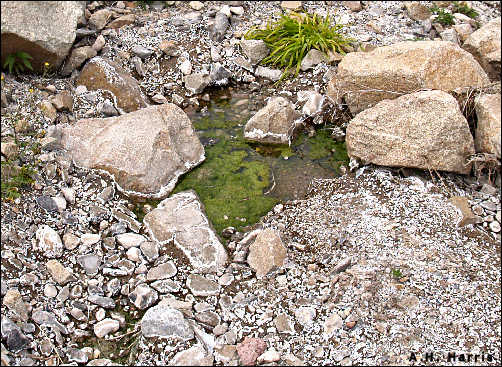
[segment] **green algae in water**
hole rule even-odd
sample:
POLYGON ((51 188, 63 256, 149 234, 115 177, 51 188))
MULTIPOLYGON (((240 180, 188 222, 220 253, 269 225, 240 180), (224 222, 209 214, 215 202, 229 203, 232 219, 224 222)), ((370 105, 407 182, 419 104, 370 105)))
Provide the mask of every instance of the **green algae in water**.
POLYGON ((280 201, 301 198, 312 178, 332 178, 338 175, 339 166, 348 162, 345 143, 337 143, 331 138, 329 128, 320 128, 314 137, 309 138, 303 133, 293 142, 292 146, 254 143, 243 140, 243 126, 251 116, 237 113, 231 100, 212 102, 206 114, 198 113, 191 117, 193 125, 205 147, 206 159, 198 166, 180 178, 173 194, 192 189, 197 192, 206 209, 206 214, 219 235, 225 227, 232 226, 239 230, 258 221, 280 201), (274 188, 268 193, 272 184, 274 188), (243 223, 240 218, 247 219, 243 223))
POLYGON ((173 193, 194 189, 198 194, 206 209, 206 214, 218 233, 228 226, 232 226, 238 229, 256 222, 272 208, 279 200, 275 198, 263 196, 263 192, 270 184, 270 168, 267 163, 259 160, 246 160, 251 152, 245 151, 248 146, 241 138, 232 139, 222 138, 215 145, 205 147, 206 159, 203 163, 181 178, 173 193), (241 222, 240 218, 246 218, 245 222, 241 222))

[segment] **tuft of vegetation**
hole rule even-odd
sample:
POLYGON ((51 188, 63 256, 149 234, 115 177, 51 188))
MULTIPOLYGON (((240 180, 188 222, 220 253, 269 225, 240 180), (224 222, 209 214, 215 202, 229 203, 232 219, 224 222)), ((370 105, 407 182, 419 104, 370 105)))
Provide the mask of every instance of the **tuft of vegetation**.
POLYGON ((1 194, 2 200, 13 200, 20 197, 19 189, 25 189, 29 187, 34 181, 32 176, 37 172, 30 167, 26 165, 21 167, 16 166, 16 165, 9 161, 2 161, 1 164, 1 194))
POLYGON ((462 2, 456 1, 455 1, 453 5, 453 12, 456 13, 460 13, 474 19, 475 18, 479 15, 477 11, 467 5, 467 3, 463 1, 462 2))
POLYGON ((403 275, 399 269, 392 269, 391 274, 392 272, 392 276, 396 279, 399 279, 403 277, 403 275))
POLYGON ((33 59, 27 52, 21 51, 7 55, 3 66, 4 69, 8 69, 11 75, 13 71, 17 74, 25 71, 25 67, 33 72, 33 69, 30 60, 33 59))
POLYGON ((289 68, 296 68, 295 75, 298 75, 302 60, 311 49, 316 49, 322 52, 334 51, 345 55, 345 53, 342 47, 355 40, 346 37, 340 32, 345 25, 339 24, 333 24, 329 15, 323 18, 315 14, 301 14, 292 12, 286 15, 282 15, 280 19, 273 23, 269 21, 265 29, 252 28, 244 35, 245 39, 250 39, 263 40, 272 52, 260 63, 265 64, 270 64, 281 68, 285 68, 286 72, 282 75, 280 81, 289 75, 289 68))
POLYGON ((455 24, 454 18, 452 14, 443 9, 436 6, 434 6, 430 8, 430 9, 432 13, 437 15, 436 20, 436 21, 442 25, 451 25, 455 24))
POLYGON ((139 0, 141 1, 136 1, 137 4, 144 10, 145 10, 147 5, 151 5, 153 2, 153 0, 139 0))

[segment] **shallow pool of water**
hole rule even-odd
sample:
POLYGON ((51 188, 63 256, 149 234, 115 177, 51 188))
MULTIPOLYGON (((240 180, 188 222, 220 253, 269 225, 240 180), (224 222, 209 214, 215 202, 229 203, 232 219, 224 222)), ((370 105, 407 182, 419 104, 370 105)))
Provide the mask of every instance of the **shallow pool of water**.
POLYGON ((322 126, 317 129, 315 136, 308 137, 302 132, 294 141, 292 146, 262 145, 245 141, 243 137, 243 127, 253 114, 249 110, 249 101, 244 98, 217 98, 199 111, 188 115, 205 149, 207 159, 193 170, 181 177, 173 193, 194 189, 198 194, 204 204, 208 216, 219 234, 224 227, 232 226, 241 229, 256 222, 279 202, 303 198, 312 178, 337 178, 340 165, 348 162, 344 143, 336 143, 330 136, 329 126, 322 126))

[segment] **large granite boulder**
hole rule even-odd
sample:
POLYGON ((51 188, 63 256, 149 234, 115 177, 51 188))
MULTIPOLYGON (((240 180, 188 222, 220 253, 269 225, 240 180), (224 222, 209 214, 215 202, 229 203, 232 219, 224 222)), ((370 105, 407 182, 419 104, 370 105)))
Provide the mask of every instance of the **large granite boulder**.
POLYGON ((475 142, 476 152, 481 152, 495 154, 498 159, 501 159, 501 93, 496 94, 483 94, 477 97, 475 101, 475 108, 478 121, 475 136, 475 142))
POLYGON ((466 174, 470 172, 471 165, 464 165, 468 156, 474 154, 474 143, 467 121, 461 112, 456 99, 446 92, 435 90, 418 92, 402 96, 392 100, 383 100, 373 107, 361 112, 349 122, 346 132, 346 141, 348 156, 360 159, 364 162, 370 162, 378 165, 398 167, 402 166, 426 169, 442 170, 466 174))
POLYGON ((489 82, 489 78, 474 57, 470 54, 451 42, 441 41, 407 41, 388 46, 380 47, 370 52, 355 52, 347 54, 338 65, 337 73, 328 84, 328 95, 335 101, 340 102, 343 97, 354 115, 372 106, 382 100, 396 98, 403 94, 415 92, 424 89, 433 89, 447 91, 452 91, 460 88, 486 86, 489 82))
POLYGON ((3 66, 6 57, 10 54, 22 51, 27 52, 32 58, 31 63, 35 71, 42 71, 45 62, 49 62, 52 68, 58 68, 68 54, 75 39, 78 20, 84 15, 85 1, 2 1, 1 6, 1 62, 3 66))
POLYGON ((487 73, 491 79, 500 80, 501 66, 501 19, 499 16, 471 34, 466 40, 462 47, 473 55, 487 73))
POLYGON ((287 144, 289 137, 288 132, 294 123, 295 115, 294 105, 284 97, 276 97, 270 99, 265 107, 258 111, 247 123, 244 128, 244 138, 251 141, 255 141, 265 143, 272 143, 287 144))
POLYGON ((117 107, 125 112, 131 112, 148 106, 148 102, 140 89, 138 82, 129 73, 116 63, 108 59, 97 56, 91 59, 84 67, 76 82, 76 85, 82 85, 86 86, 88 90, 96 90, 101 89, 111 91, 116 97, 117 107))
POLYGON ((158 204, 157 208, 148 213, 145 217, 143 221, 152 239, 162 244, 167 244, 172 241, 186 256, 197 272, 204 273, 212 272, 214 273, 222 269, 227 260, 227 254, 223 246, 219 241, 215 233, 204 212, 204 208, 202 204, 194 191, 190 190, 176 194, 158 204))
POLYGON ((190 120, 182 110, 173 104, 166 103, 162 105, 149 107, 117 117, 85 119, 79 121, 74 125, 62 129, 61 145, 71 153, 74 162, 77 166, 101 170, 111 175, 117 184, 119 189, 127 194, 146 197, 164 197, 174 188, 179 176, 185 173, 205 159, 203 147, 192 128, 190 120))

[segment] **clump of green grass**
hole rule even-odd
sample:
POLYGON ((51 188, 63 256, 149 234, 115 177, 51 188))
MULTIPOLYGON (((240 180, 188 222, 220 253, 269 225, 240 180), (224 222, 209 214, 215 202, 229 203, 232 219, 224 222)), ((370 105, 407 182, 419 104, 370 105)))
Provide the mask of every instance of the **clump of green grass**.
POLYGON ((289 73, 289 68, 296 68, 295 77, 299 73, 301 62, 308 52, 312 49, 316 49, 325 53, 329 51, 333 51, 344 54, 343 46, 355 40, 346 37, 340 32, 345 25, 339 24, 333 24, 329 15, 323 18, 315 14, 300 14, 292 12, 286 15, 282 15, 280 19, 273 23, 269 21, 265 29, 254 28, 248 31, 245 35, 245 39, 250 39, 263 40, 271 50, 270 55, 263 59, 261 63, 274 65, 287 70, 280 79, 283 80, 289 73))
POLYGON ((20 197, 20 189, 26 188, 30 186, 34 181, 32 177, 36 172, 30 167, 26 165, 21 167, 19 167, 8 161, 1 161, 1 195, 2 199, 13 200, 20 197))
POLYGON ((436 20, 436 21, 442 25, 451 25, 455 24, 454 18, 452 14, 448 12, 443 9, 436 6, 434 6, 430 8, 430 9, 432 13, 437 15, 436 20))
POLYGON ((25 67, 33 72, 33 68, 30 61, 33 57, 26 52, 19 51, 19 52, 8 54, 3 65, 3 69, 8 69, 11 75, 13 71, 17 74, 24 71, 25 67))
POLYGON ((468 6, 466 2, 463 2, 455 1, 453 5, 453 9, 454 13, 460 13, 474 19, 475 18, 479 15, 477 11, 472 8, 468 6))

